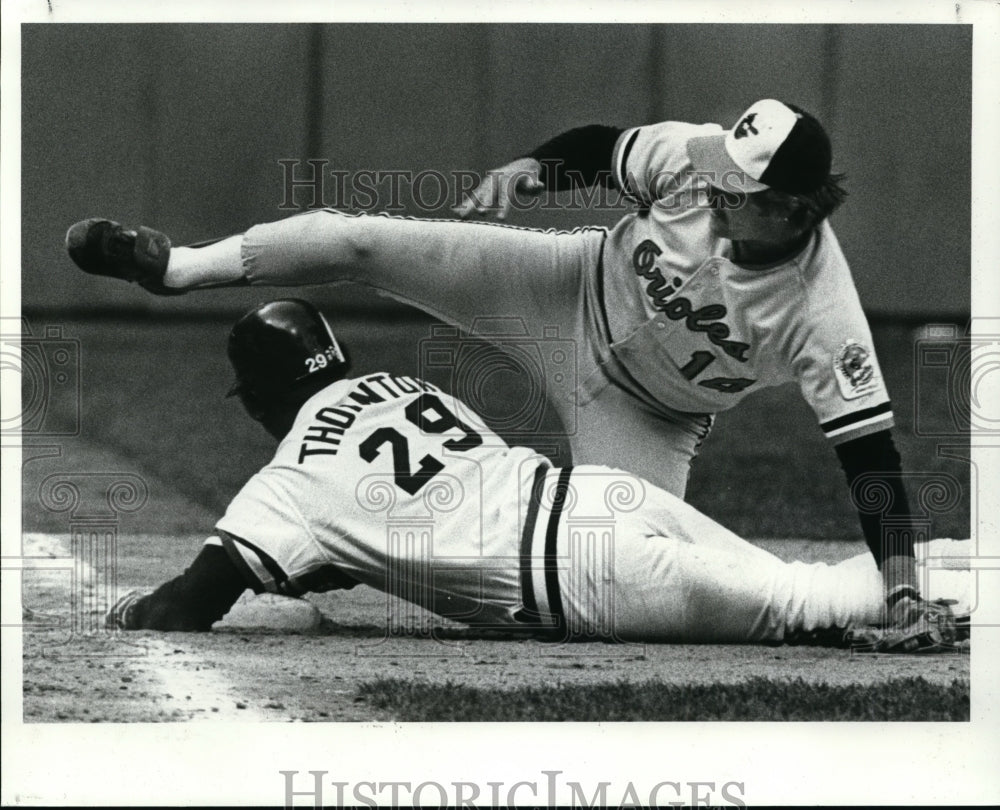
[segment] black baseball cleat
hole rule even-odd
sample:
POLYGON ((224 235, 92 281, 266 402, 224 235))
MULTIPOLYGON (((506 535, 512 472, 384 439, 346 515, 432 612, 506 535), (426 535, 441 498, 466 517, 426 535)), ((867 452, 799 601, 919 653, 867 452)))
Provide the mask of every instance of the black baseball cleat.
POLYGON ((148 594, 135 590, 131 590, 119 597, 115 603, 107 612, 105 616, 105 627, 110 630, 133 630, 138 629, 134 611, 137 603, 148 594))
POLYGON ((171 242, 165 234, 147 227, 131 230, 111 220, 92 218, 74 224, 66 233, 66 249, 72 260, 85 272, 135 282, 150 292, 160 295, 182 295, 185 290, 166 287, 163 281, 170 254, 171 242))

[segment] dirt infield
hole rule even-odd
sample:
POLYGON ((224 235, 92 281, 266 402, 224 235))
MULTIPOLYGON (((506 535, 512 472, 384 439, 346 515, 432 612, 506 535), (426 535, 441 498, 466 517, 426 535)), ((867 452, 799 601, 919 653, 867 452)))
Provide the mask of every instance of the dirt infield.
POLYGON ((916 675, 943 685, 969 676, 969 656, 961 655, 926 657, 853 656, 843 651, 800 647, 575 644, 556 648, 538 641, 454 637, 448 644, 427 639, 388 638, 371 620, 386 608, 382 596, 370 590, 337 609, 338 625, 331 635, 291 635, 218 630, 209 635, 141 633, 113 639, 60 639, 58 631, 26 626, 24 664, 24 716, 26 721, 155 721, 215 719, 345 721, 393 720, 376 715, 355 696, 359 682, 385 677, 457 683, 501 690, 524 685, 581 684, 657 681, 680 684, 734 683, 756 677, 834 684, 870 684, 916 675))

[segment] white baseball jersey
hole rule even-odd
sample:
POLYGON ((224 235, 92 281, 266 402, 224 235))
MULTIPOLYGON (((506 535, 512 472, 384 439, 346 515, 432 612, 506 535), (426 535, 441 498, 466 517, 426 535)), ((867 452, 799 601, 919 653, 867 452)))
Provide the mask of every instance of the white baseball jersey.
POLYGON ((224 546, 263 589, 295 595, 361 583, 402 597, 442 615, 470 622, 504 624, 521 605, 521 532, 536 470, 550 463, 530 449, 508 447, 480 418, 433 385, 413 378, 374 374, 332 384, 306 401, 272 461, 244 486, 217 525, 224 546))
POLYGON ((624 218, 611 230, 604 254, 604 302, 613 351, 637 382, 662 403, 683 412, 716 412, 730 408, 754 391, 795 379, 829 439, 838 443, 892 426, 891 409, 870 334, 846 260, 828 222, 824 221, 798 256, 769 267, 746 269, 731 261, 729 241, 712 235, 705 179, 696 176, 685 147, 690 137, 721 132, 720 126, 668 122, 625 130, 614 147, 614 178, 629 196, 646 208, 624 218))

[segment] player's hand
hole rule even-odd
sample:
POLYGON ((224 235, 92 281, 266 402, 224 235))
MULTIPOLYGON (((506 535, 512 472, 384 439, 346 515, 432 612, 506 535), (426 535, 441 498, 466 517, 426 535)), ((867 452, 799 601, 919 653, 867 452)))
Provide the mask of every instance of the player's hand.
POLYGON ((889 611, 887 627, 853 627, 848 629, 845 640, 851 649, 858 652, 895 653, 918 653, 956 651, 957 630, 956 619, 947 600, 928 601, 918 597, 903 597, 889 611))
POLYGON ((538 177, 542 166, 534 158, 524 157, 488 172, 483 179, 472 191, 467 193, 462 201, 452 209, 456 215, 464 219, 474 214, 495 216, 498 220, 505 220, 519 192, 530 197, 537 197, 546 189, 538 177))

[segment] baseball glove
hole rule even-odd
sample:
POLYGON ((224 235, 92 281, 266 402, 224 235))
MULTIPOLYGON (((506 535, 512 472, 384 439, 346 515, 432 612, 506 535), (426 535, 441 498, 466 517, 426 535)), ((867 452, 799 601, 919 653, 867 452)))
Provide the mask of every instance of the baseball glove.
POLYGON ((845 642, 852 651, 876 653, 934 653, 959 651, 957 620, 950 606, 955 602, 948 600, 927 601, 918 597, 903 597, 891 609, 891 624, 884 628, 869 626, 857 626, 849 628, 845 635, 845 642))

